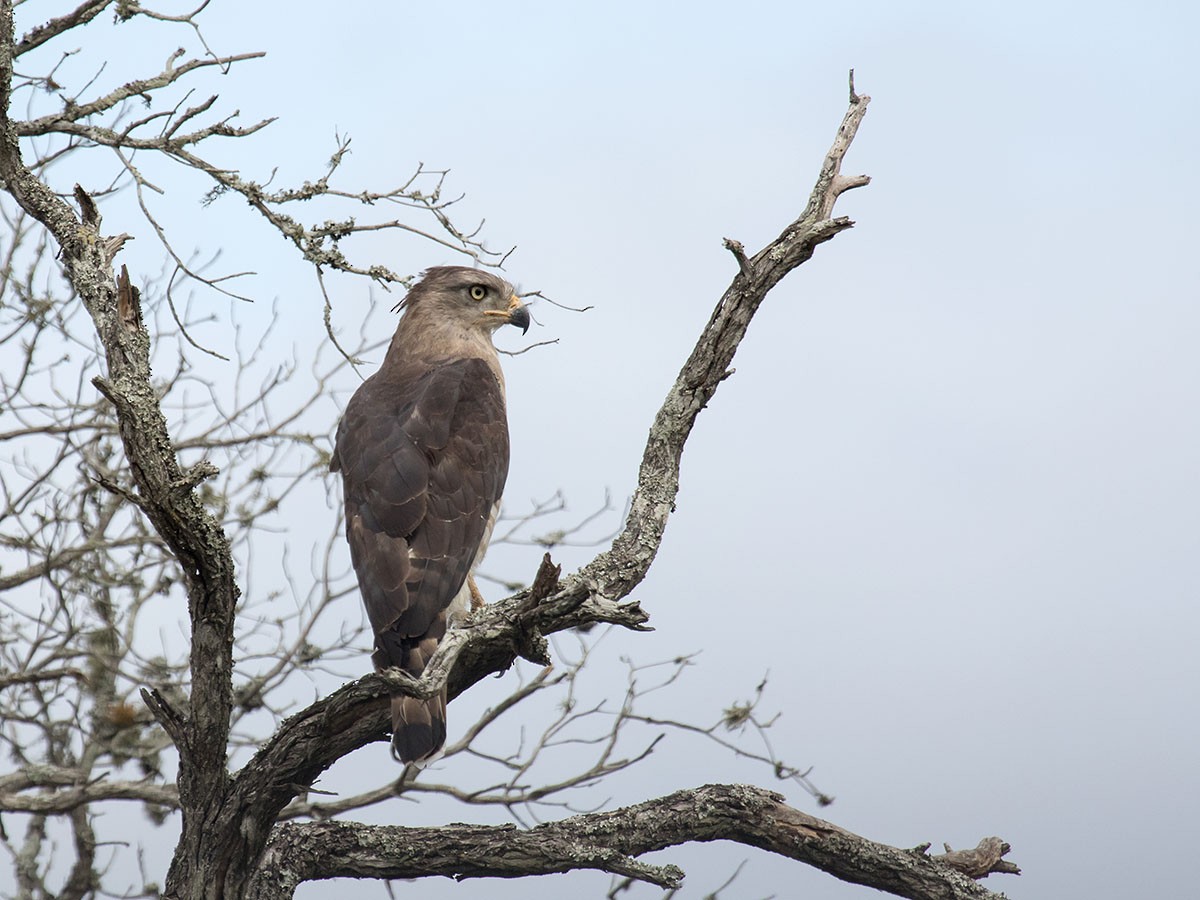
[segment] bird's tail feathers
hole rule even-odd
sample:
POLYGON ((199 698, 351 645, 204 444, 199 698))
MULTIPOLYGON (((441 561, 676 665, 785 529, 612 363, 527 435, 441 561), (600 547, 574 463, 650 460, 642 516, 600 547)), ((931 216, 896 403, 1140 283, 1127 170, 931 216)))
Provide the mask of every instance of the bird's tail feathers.
POLYGON ((391 700, 392 724, 393 728, 392 753, 400 761, 424 766, 439 758, 446 736, 446 694, 444 689, 436 696, 426 700, 400 695, 392 695, 391 700))
MULTIPOLYGON (((446 691, 444 687, 437 695, 425 700, 398 694, 391 696, 392 740, 392 754, 398 761, 425 765, 438 758, 446 738, 447 702, 446 691)), ((435 617, 426 633, 414 639, 390 629, 376 634, 376 649, 372 657, 377 670, 396 666, 415 678, 420 678, 446 632, 446 614, 444 610, 435 617)))

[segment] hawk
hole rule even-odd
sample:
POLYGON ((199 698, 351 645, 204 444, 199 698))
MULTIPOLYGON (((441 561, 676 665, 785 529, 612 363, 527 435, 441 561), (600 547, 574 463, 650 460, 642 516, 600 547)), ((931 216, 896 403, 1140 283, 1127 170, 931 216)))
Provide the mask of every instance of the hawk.
MULTIPOLYGON (((395 666, 418 678, 445 635, 450 618, 483 601, 471 575, 486 550, 510 464, 504 380, 491 335, 502 325, 513 324, 527 331, 531 318, 511 285, 493 274, 462 267, 438 267, 427 270, 398 307, 404 310, 381 367, 352 396, 338 428, 330 470, 342 473, 347 538, 366 611, 374 632, 375 670, 395 666)), ((444 692, 428 701, 395 694, 391 699, 393 755, 403 762, 427 761, 439 751, 446 737, 446 697, 444 692)))

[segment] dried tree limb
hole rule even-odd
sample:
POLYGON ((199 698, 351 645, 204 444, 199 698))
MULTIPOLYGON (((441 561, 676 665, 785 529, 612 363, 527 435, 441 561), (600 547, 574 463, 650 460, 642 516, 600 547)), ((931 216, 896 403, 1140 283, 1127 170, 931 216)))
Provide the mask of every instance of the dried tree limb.
POLYGON ((13 58, 18 57, 63 33, 95 18, 103 9, 111 4, 114 0, 87 0, 74 10, 62 16, 54 18, 30 31, 14 47, 13 58))
POLYGON ((944 845, 947 853, 933 857, 939 861, 956 869, 973 878, 981 878, 993 873, 1020 874, 1020 868, 1002 858, 1010 851, 1010 846, 998 837, 988 837, 981 840, 977 847, 970 850, 952 851, 948 845, 944 845))
POLYGON ((233 63, 264 57, 266 53, 256 52, 241 54, 220 58, 189 59, 176 67, 175 63, 185 52, 180 48, 168 59, 159 75, 129 82, 100 97, 83 104, 69 104, 61 111, 32 120, 20 122, 17 126, 18 136, 40 135, 63 130, 66 125, 108 110, 133 97, 143 95, 171 84, 195 70, 215 66, 225 69, 233 63))
MULTIPOLYGON (((58 668, 6 673, 0 673, 0 689, 19 684, 30 684, 47 681, 53 681, 65 678, 81 679, 86 678, 82 670, 72 667, 58 668)), ((0 581, 0 589, 4 589, 4 585, 0 581)), ((4 780, 0 778, 0 784, 4 780)), ((45 571, 45 566, 41 568, 45 571)))
MULTIPOLYGON (((58 814, 69 813, 95 802, 115 800, 130 800, 172 808, 179 807, 179 793, 173 785, 160 785, 145 781, 133 782, 96 779, 81 784, 78 772, 66 769, 64 773, 49 773, 51 777, 42 777, 37 772, 21 774, 20 782, 0 785, 0 811, 46 814, 58 814), (26 793, 32 788, 55 788, 37 793, 26 793)), ((5 782, 15 777, 6 775, 5 782)))
MULTIPOLYGON (((769 291, 790 271, 809 259, 817 246, 855 224, 847 217, 832 218, 833 207, 844 186, 838 182, 842 162, 865 115, 870 98, 852 93, 849 108, 825 159, 805 211, 780 236, 745 262, 739 257, 739 271, 720 301, 668 394, 652 426, 625 528, 609 549, 563 583, 562 591, 570 591, 581 582, 595 584, 596 592, 607 598, 625 597, 643 579, 655 557, 678 490, 679 465, 685 443, 699 413, 713 397, 727 370, 752 318, 769 291)), ((867 184, 870 178, 859 176, 857 184, 867 184)), ((729 240, 726 245, 741 246, 729 240)))
POLYGON ((94 896, 94 871, 97 842, 87 809, 81 806, 72 811, 69 818, 72 826, 73 842, 76 857, 66 881, 58 895, 58 900, 84 900, 85 897, 94 896))
POLYGON ((311 824, 287 824, 279 827, 245 896, 259 900, 290 898, 298 885, 306 881, 340 877, 393 879, 444 876, 458 880, 483 877, 515 878, 590 869, 622 875, 663 887, 675 887, 682 881, 682 872, 674 866, 656 866, 640 862, 620 852, 547 832, 522 832, 514 826, 484 826, 456 825, 427 828, 406 828, 395 826, 368 826, 355 823, 327 822, 311 824))
POLYGON ((613 811, 587 814, 521 831, 511 826, 452 825, 433 828, 411 828, 335 822, 284 825, 277 829, 247 895, 255 900, 287 899, 301 882, 338 877, 413 878, 434 875, 458 878, 515 877, 596 868, 666 887, 679 887, 684 873, 673 867, 646 866, 635 859, 643 854, 687 843, 726 840, 752 846, 812 865, 838 878, 916 900, 997 900, 998 896, 936 857, 875 843, 787 805, 781 795, 746 785, 707 785, 613 811))

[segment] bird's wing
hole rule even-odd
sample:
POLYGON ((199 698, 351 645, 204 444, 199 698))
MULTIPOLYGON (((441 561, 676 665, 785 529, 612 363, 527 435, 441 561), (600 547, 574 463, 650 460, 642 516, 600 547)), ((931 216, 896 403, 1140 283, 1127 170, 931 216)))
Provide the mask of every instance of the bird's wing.
POLYGON ((416 646, 426 639, 440 640, 445 630, 445 610, 466 580, 507 476, 509 449, 503 392, 490 368, 480 359, 460 359, 410 373, 382 370, 362 385, 350 402, 338 431, 332 468, 343 473, 347 535, 364 602, 376 636, 376 665, 398 665, 418 676, 428 659, 416 646))

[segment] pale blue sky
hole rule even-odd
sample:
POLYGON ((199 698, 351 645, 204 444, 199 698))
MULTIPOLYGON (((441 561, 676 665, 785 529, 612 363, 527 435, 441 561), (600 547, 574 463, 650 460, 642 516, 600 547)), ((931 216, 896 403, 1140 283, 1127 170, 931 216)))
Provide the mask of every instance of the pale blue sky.
MULTIPOLYGON (((1194 855, 1200 748, 1200 474, 1197 237, 1197 11, 1189 4, 555 4, 303 4, 213 4, 207 38, 221 52, 269 51, 218 84, 226 108, 282 119, 254 141, 230 144, 228 162, 257 177, 278 165, 282 183, 313 176, 332 149, 335 131, 353 136, 348 180, 377 188, 404 178, 417 161, 452 169, 464 221, 485 216, 492 246, 519 245, 506 270, 521 285, 594 310, 581 316, 540 306, 534 336, 562 343, 507 361, 514 454, 507 497, 516 505, 562 487, 577 509, 630 492, 649 419, 734 269, 723 236, 757 250, 799 212, 845 107, 847 68, 874 101, 845 167, 875 180, 839 204, 859 225, 826 245, 769 298, 685 453, 681 496, 657 565, 636 595, 653 615, 655 634, 611 637, 607 652, 650 660, 703 650, 677 712, 705 719, 771 673, 770 703, 784 713, 774 742, 839 799, 822 813, 799 791, 790 800, 862 835, 901 846, 1002 835, 1026 874, 988 882, 1012 897, 1175 897, 1195 890, 1186 867, 1162 864, 1194 855)), ((281 354, 313 347, 321 335, 321 298, 285 246, 231 198, 201 209, 198 187, 164 213, 198 246, 225 248, 225 264, 261 273, 245 289, 288 310, 281 354)), ((842 900, 869 892, 740 847, 701 847, 658 855, 689 869, 688 897, 702 897, 746 857, 751 860, 730 896, 842 900)), ((759 777, 718 754, 672 758, 669 749, 610 790, 623 803, 695 784, 759 777)), ((576 875, 536 883, 397 886, 430 897, 603 895, 604 877, 576 875)), ((456 259, 389 236, 353 244, 360 258, 407 272, 456 259)), ((332 278, 336 324, 355 333, 372 300, 364 284, 332 278)), ((113 63, 114 78, 157 66, 183 34, 113 63)), ((159 270, 153 237, 139 235, 125 261, 147 274, 159 270)), ((495 563, 527 577, 537 555, 531 550, 495 563)), ((383 888, 359 883, 337 888, 344 896, 383 897, 383 888)), ((389 329, 391 297, 377 297, 377 328, 389 329)))

